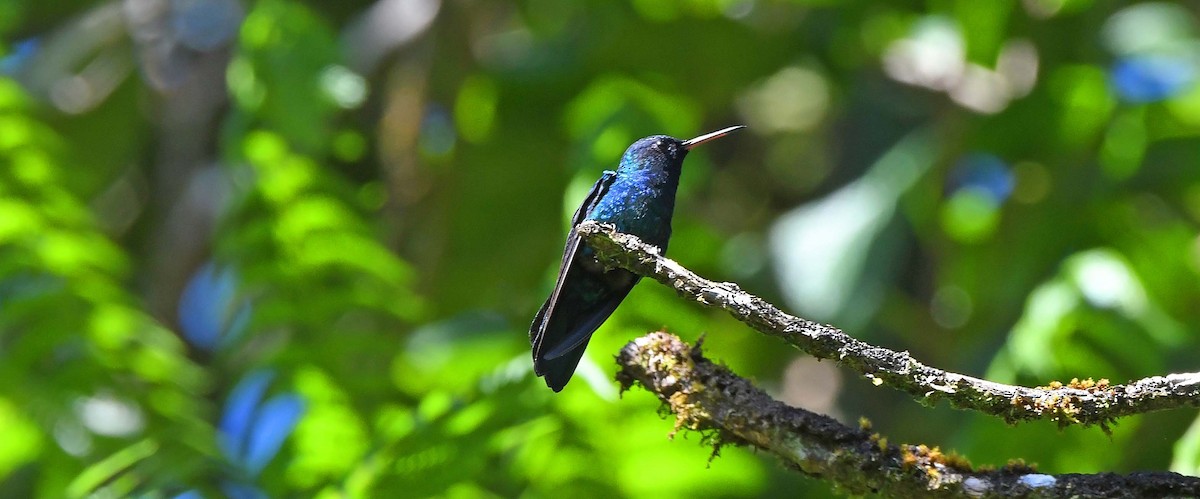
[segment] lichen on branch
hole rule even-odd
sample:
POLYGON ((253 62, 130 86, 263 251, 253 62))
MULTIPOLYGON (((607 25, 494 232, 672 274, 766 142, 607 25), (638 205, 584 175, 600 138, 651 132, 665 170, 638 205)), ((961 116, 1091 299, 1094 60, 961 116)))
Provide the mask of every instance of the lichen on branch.
POLYGON ((851 337, 835 327, 789 315, 762 299, 744 291, 735 283, 711 281, 664 257, 656 247, 643 243, 635 236, 617 232, 610 226, 586 220, 576 229, 595 250, 600 261, 608 266, 624 268, 673 288, 681 295, 703 305, 722 309, 760 332, 777 337, 820 359, 831 359, 881 384, 906 392, 919 401, 931 404, 944 399, 953 407, 972 410, 1000 417, 1009 422, 1045 419, 1056 421, 1063 426, 1074 424, 1107 426, 1117 418, 1160 410, 1200 406, 1200 373, 1182 373, 1151 377, 1116 385, 1104 383, 1078 383, 1034 388, 997 383, 924 365, 909 354, 871 345, 851 337))
POLYGON ((665 332, 654 332, 628 343, 616 358, 621 369, 616 376, 625 390, 639 384, 656 395, 676 417, 676 431, 700 431, 714 438, 718 447, 723 444, 746 445, 768 452, 800 472, 830 481, 849 494, 877 493, 885 497, 956 497, 979 498, 1019 497, 1040 498, 1075 497, 1200 497, 1200 479, 1167 472, 1137 473, 1123 476, 1111 473, 1050 475, 1038 473, 1028 466, 1016 464, 997 469, 976 469, 964 458, 922 445, 895 445, 864 427, 851 428, 829 417, 794 408, 774 400, 746 380, 705 358, 700 350, 665 332))

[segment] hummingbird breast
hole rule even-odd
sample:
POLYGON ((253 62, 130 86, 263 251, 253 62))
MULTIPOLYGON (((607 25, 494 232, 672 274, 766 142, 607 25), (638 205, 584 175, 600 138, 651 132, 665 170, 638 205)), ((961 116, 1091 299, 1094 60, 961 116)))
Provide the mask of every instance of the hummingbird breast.
POLYGON ((675 201, 675 195, 678 183, 678 178, 652 178, 648 175, 626 174, 619 173, 611 188, 586 218, 615 225, 618 231, 635 235, 644 241, 654 245, 665 251, 671 232, 671 222, 675 201))

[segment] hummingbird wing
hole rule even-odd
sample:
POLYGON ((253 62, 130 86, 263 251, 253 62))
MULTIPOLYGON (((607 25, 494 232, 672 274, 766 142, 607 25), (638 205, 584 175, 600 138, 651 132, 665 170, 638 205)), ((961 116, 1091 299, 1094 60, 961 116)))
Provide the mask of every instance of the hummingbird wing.
POLYGON ((586 196, 583 202, 573 215, 571 224, 572 230, 586 219, 587 215, 594 209, 609 190, 617 175, 615 171, 605 170, 586 196))
POLYGON ((574 215, 554 291, 539 311, 530 328, 535 373, 546 378, 547 384, 556 391, 561 390, 573 373, 591 335, 615 309, 628 293, 637 279, 635 275, 621 270, 605 272, 591 257, 591 250, 586 246, 574 228, 588 216, 607 192, 616 177, 615 172, 606 171, 596 183, 574 215))
POLYGON ((584 200, 573 215, 569 232, 554 290, 536 316, 531 328, 531 338, 533 342, 535 356, 539 353, 543 342, 546 325, 551 318, 561 295, 568 277, 572 272, 573 263, 581 249, 581 238, 575 229, 599 203, 611 186, 617 175, 614 171, 604 171, 601 177, 593 186, 584 200))
POLYGON ((559 392, 572 376, 592 334, 606 320, 629 293, 637 279, 634 274, 621 270, 611 270, 612 278, 581 272, 579 276, 573 276, 564 289, 555 308, 544 306, 538 317, 544 325, 538 338, 534 344, 534 369, 536 374, 545 377, 547 385, 559 392))
MULTIPOLYGON (((555 301, 560 290, 567 270, 579 247, 580 238, 574 228, 586 219, 587 215, 593 210, 609 189, 616 176, 616 172, 606 170, 593 186, 584 200, 572 216, 571 227, 568 234, 566 245, 562 259, 558 276, 554 291, 546 303, 548 305, 555 301)), ((540 311, 532 326, 536 328, 543 318, 540 311)), ((547 307, 543 306, 543 311, 547 307)))

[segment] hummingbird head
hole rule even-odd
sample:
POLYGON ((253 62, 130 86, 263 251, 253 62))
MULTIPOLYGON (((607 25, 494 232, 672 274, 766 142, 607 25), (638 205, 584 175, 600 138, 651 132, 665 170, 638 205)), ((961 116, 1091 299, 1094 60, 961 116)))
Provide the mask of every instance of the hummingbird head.
POLYGON ((726 128, 687 140, 683 140, 663 135, 655 135, 638 140, 627 149, 622 158, 619 169, 630 169, 634 170, 651 169, 673 171, 678 172, 686 155, 694 147, 746 127, 743 124, 726 128))
POLYGON ((620 164, 620 169, 631 170, 668 170, 673 169, 678 171, 688 151, 683 145, 683 141, 675 138, 663 135, 655 135, 638 140, 625 151, 620 164))

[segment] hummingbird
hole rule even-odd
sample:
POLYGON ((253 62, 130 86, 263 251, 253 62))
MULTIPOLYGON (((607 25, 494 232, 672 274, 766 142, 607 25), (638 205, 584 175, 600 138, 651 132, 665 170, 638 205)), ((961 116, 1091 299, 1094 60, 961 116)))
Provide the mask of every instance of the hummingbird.
POLYGON ((591 220, 614 225, 618 231, 634 235, 665 253, 671 232, 671 222, 683 161, 692 148, 744 128, 739 124, 686 140, 660 135, 651 136, 636 141, 624 153, 616 171, 604 171, 573 216, 554 289, 533 320, 530 330, 534 370, 554 392, 560 392, 572 376, 594 331, 609 317, 641 277, 623 269, 607 270, 596 260, 594 250, 582 242, 576 228, 582 221, 591 220))

